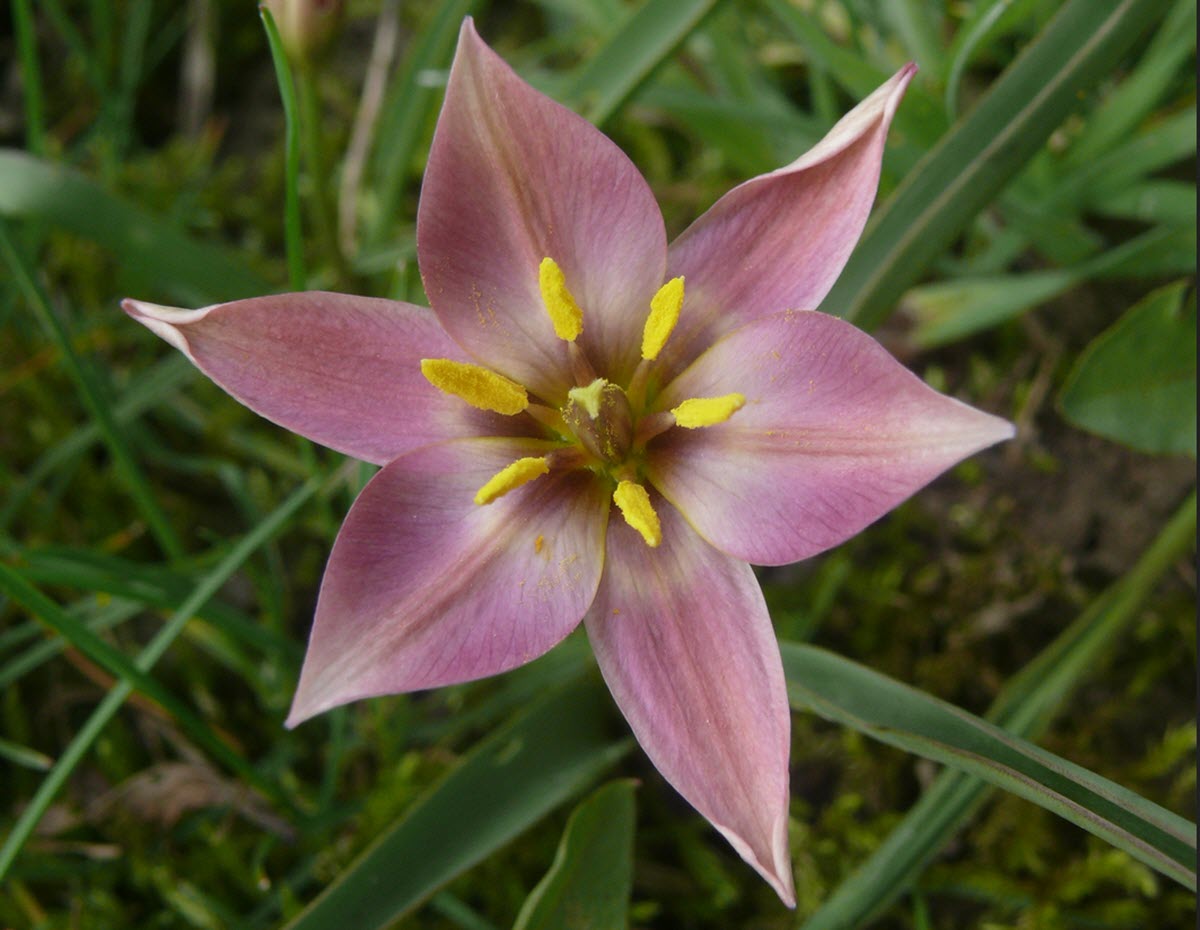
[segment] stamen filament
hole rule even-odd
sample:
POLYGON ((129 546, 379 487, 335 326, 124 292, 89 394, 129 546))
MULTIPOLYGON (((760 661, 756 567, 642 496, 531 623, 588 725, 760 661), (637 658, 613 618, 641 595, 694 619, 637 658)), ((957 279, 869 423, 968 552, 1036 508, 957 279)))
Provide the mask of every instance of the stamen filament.
POLYGON ((661 523, 652 505, 646 488, 640 484, 627 480, 621 480, 614 493, 613 498, 628 525, 639 533, 650 548, 658 547, 662 540, 661 523))
POLYGON ((553 259, 546 257, 541 262, 539 268, 539 286, 542 298, 558 338, 572 343, 582 332, 582 311, 566 285, 565 277, 561 269, 553 259))
POLYGON ((474 407, 506 415, 515 415, 525 410, 529 402, 525 388, 505 377, 480 366, 443 359, 421 359, 421 373, 435 387, 444 392, 458 397, 474 407))
POLYGON ((526 408, 525 413, 538 423, 559 435, 566 435, 568 429, 559 410, 551 407, 536 403, 532 403, 526 408))
POLYGON ((661 287, 652 299, 650 313, 645 323, 642 344, 642 357, 646 360, 655 360, 665 345, 677 323, 684 298, 684 278, 680 276, 670 280, 661 287))
POLYGON ((745 396, 739 393, 733 393, 723 396, 711 398, 697 398, 685 400, 671 411, 677 425, 689 429, 705 427, 725 422, 745 404, 745 396))
POLYGON ((549 460, 544 457, 526 457, 517 460, 503 469, 486 482, 476 493, 474 500, 477 505, 486 505, 511 491, 549 471, 549 460))

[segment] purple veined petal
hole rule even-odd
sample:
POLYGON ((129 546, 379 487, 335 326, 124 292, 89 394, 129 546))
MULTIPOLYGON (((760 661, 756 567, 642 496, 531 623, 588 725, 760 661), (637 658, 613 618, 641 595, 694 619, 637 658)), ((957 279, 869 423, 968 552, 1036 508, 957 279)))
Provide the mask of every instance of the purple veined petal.
POLYGON ((309 644, 287 725, 292 726, 327 709, 362 698, 454 684, 506 671, 544 654, 577 626, 593 599, 603 566, 608 493, 588 471, 551 472, 482 507, 474 503, 474 494, 492 475, 519 458, 544 454, 547 444, 529 440, 470 438, 427 446, 401 456, 378 472, 355 501, 339 533, 326 568, 309 644))
POLYGON ((1011 424, 935 391, 900 364, 872 338, 845 321, 819 312, 796 310, 753 322, 721 339, 666 389, 658 404, 667 409, 686 398, 741 392, 747 403, 726 422, 699 430, 671 429, 651 444, 649 477, 705 539, 724 552, 757 564, 786 564, 821 552, 856 534, 962 458, 1015 434, 1011 424))
POLYGON ((464 22, 423 184, 418 217, 418 256, 428 298, 447 331, 470 353, 555 405, 561 404, 572 381, 563 344, 555 335, 539 293, 538 270, 543 257, 555 259, 583 313, 581 344, 597 372, 613 381, 626 379, 638 359, 642 329, 654 294, 664 281, 666 242, 662 218, 648 185, 621 150, 585 120, 527 85, 480 39, 469 18, 464 22))
POLYGON ((617 703, 651 761, 665 777, 775 889, 787 906, 796 904, 788 844, 790 717, 780 653, 761 590, 750 567, 719 552, 699 538, 671 505, 652 494, 662 524, 663 542, 652 551, 620 518, 610 521, 606 566, 598 594, 584 621, 599 665, 617 703))
POLYGON ((324 292, 303 292, 236 301, 190 311, 131 300, 122 302, 126 312, 184 353, 198 368, 236 399, 269 420, 324 445, 380 465, 409 450, 433 442, 477 433, 514 433, 513 421, 476 410, 432 387, 421 374, 420 358, 437 357, 468 360, 461 349, 447 337, 430 310, 405 303, 324 292))
POLYGON ((662 357, 668 379, 721 335, 751 320, 788 309, 817 309, 842 270, 862 232, 876 194, 885 140, 892 117, 917 67, 910 63, 847 114, 816 146, 788 166, 747 181, 727 193, 670 245, 669 276, 685 275, 688 293, 678 326, 662 357))

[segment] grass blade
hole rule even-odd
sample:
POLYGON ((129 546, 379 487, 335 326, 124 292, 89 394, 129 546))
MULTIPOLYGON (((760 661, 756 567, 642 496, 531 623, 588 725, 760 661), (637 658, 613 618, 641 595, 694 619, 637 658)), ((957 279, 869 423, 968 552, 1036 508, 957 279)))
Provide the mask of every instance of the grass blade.
POLYGON ((1185 267, 1175 272, 1187 271, 1185 266, 1194 262, 1195 238, 1194 231, 1168 227, 1153 229, 1073 267, 1048 269, 1018 274, 955 278, 916 287, 905 295, 904 305, 916 324, 910 338, 913 344, 924 349, 941 346, 1009 320, 1090 280, 1172 272, 1155 264, 1176 255, 1185 267))
POLYGON ((18 286, 58 349, 87 409, 103 435, 117 472, 164 552, 173 560, 184 555, 183 545, 157 501, 146 478, 117 426, 110 406, 102 391, 95 375, 79 356, 64 325, 51 308, 47 299, 22 260, 8 234, 5 224, 0 219, 0 252, 18 286))
POLYGON ((787 642, 782 647, 790 699, 795 709, 810 709, 826 719, 849 726, 879 740, 948 765, 1037 803, 1091 832, 1194 891, 1196 859, 1195 825, 1086 769, 1081 768, 960 709, 824 650, 787 642))
POLYGON ((723 0, 647 0, 600 50, 580 68, 569 85, 565 100, 596 125, 603 125, 723 0))
POLYGON ((238 257, 222 248, 195 240, 168 222, 146 214, 79 173, 19 151, 0 149, 0 217, 39 219, 104 246, 120 258, 123 273, 133 274, 149 286, 184 304, 198 306, 223 300, 258 295, 272 291, 271 285, 244 265, 238 257))
POLYGON ((140 669, 122 653, 23 579, 17 571, 0 561, 0 590, 52 628, 81 653, 116 676, 121 683, 151 699, 170 715, 187 735, 219 761, 267 796, 289 807, 291 802, 274 784, 263 778, 236 750, 213 731, 202 718, 152 676, 140 669))
MULTIPOLYGON (((93 444, 104 439, 103 434, 95 421, 81 426, 44 452, 26 474, 17 477, 15 486, 6 490, 4 502, 0 509, 0 533, 6 532, 28 498, 52 472, 86 451, 93 444)), ((114 423, 121 429, 154 405, 172 397, 177 387, 195 376, 195 369, 182 354, 174 354, 162 360, 135 381, 115 404, 111 405, 114 423)))
POLYGON ((952 128, 909 175, 875 217, 823 307, 869 330, 888 316, 901 292, 912 285, 986 204, 990 202, 1041 147, 1048 136, 1078 104, 1079 95, 1089 89, 1164 12, 1161 0, 1068 0, 1039 36, 1009 67, 978 105, 952 128))
POLYGON ((1197 19, 1197 7, 1194 0, 1178 0, 1158 31, 1137 68, 1097 109, 1066 156, 1071 165, 1085 165, 1103 154, 1125 137, 1151 112, 1190 56, 1195 54, 1197 19))
MULTIPOLYGON (((1090 605, 1073 624, 1007 683, 985 718, 1016 736, 1035 739, 1076 686, 1136 615, 1139 606, 1166 571, 1193 547, 1196 527, 1196 496, 1194 491, 1131 570, 1090 605)), ((879 847, 803 926, 803 930, 849 930, 862 926, 908 888, 923 868, 987 797, 988 786, 976 776, 957 771, 943 772, 879 847)))
MULTIPOLYGON (((268 542, 321 486, 322 480, 314 478, 296 490, 260 524, 233 547, 203 578, 186 601, 135 659, 133 664, 139 671, 148 673, 171 645, 191 618, 229 579, 251 555, 268 542)), ((121 681, 112 688, 71 741, 20 815, 0 850, 0 879, 4 876, 62 786, 133 690, 128 681, 121 681)))
POLYGON ((880 12, 902 42, 910 57, 917 61, 923 71, 932 76, 934 83, 941 84, 946 70, 945 43, 941 33, 941 21, 942 13, 938 6, 921 0, 895 0, 883 5, 880 12))
POLYGON ((406 816, 338 876, 310 906, 288 925, 289 930, 374 930, 392 925, 445 883, 503 845, 566 799, 574 795, 631 749, 632 740, 611 728, 611 703, 598 677, 588 676, 549 695, 477 746, 450 774, 414 804, 406 816))

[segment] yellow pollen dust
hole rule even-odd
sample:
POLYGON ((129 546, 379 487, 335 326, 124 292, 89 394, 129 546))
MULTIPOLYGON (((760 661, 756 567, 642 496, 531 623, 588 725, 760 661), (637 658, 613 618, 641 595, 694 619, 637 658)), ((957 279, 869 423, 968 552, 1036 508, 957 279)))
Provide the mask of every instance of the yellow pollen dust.
POLYGON ((652 299, 650 313, 645 324, 642 343, 642 357, 646 360, 655 360, 665 345, 677 323, 684 298, 684 278, 680 276, 670 280, 661 287, 652 299))
POLYGON ((652 505, 647 490, 641 485, 633 481, 621 480, 614 493, 613 498, 628 525, 639 533, 650 548, 658 547, 662 540, 662 533, 659 518, 652 505))
POLYGON ((431 384, 442 391, 458 397, 474 407, 506 415, 515 415, 525 410, 529 403, 525 388, 513 381, 487 369, 471 364, 444 359, 424 359, 420 362, 422 374, 431 384))
POLYGON ((582 332, 582 312, 575 299, 567 287, 564 274, 561 269, 553 259, 546 257, 541 262, 539 268, 539 285, 542 298, 558 338, 572 343, 582 332))
POLYGON ((671 410, 677 425, 689 429, 709 426, 725 422, 745 404, 745 396, 736 392, 723 396, 711 398, 696 398, 686 400, 671 410))
POLYGON ((549 463, 545 457, 527 457, 519 459, 503 469, 486 482, 476 494, 474 500, 477 505, 486 505, 522 485, 549 472, 549 463))

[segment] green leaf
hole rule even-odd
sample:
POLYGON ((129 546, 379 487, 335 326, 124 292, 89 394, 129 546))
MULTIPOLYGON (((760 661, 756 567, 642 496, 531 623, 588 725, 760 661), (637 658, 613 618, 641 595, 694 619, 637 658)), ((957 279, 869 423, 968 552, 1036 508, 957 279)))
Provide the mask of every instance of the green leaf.
POLYGON ((1123 138, 1154 109, 1172 82, 1176 80, 1189 57, 1195 55, 1197 19, 1196 0, 1178 0, 1157 32, 1137 67, 1090 117, 1086 126, 1067 154, 1068 160, 1074 165, 1084 165, 1100 156, 1114 144, 1123 138))
POLYGON ((792 707, 811 710, 826 719, 851 727, 876 739, 967 772, 1040 805, 1109 842, 1185 886, 1194 889, 1196 861, 1195 825, 1094 773, 1073 764, 956 707, 827 651, 801 644, 782 643, 782 651, 792 707))
POLYGON ((945 135, 910 174, 876 216, 823 307, 869 329, 886 317, 903 291, 915 282, 968 224, 1028 162, 1063 119, 1079 104, 1079 97, 1120 59, 1141 34, 1164 13, 1161 0, 1068 0, 1034 42, 1024 50, 977 105, 945 135))
POLYGON ((41 752, 0 737, 0 758, 17 765, 36 771, 47 771, 53 766, 53 760, 41 752))
MULTIPOLYGON (((1146 223, 1170 225, 1182 228, 1194 228, 1196 219, 1197 188, 1195 184, 1181 181, 1152 179, 1126 186, 1120 190, 1100 195, 1090 202, 1090 207, 1097 213, 1106 216, 1146 223)), ((1193 249, 1191 256, 1194 264, 1195 253, 1193 249)))
MULTIPOLYGON (((1191 494, 1147 551, 1124 577, 1104 592, 1073 623, 1005 686, 987 714, 987 719, 1015 735, 1035 739, 1082 680, 1137 615, 1139 607, 1165 573, 1193 547, 1196 527, 1196 493, 1191 494)), ((962 770, 943 771, 876 850, 803 925, 803 930, 856 930, 909 887, 920 872, 988 797, 988 783, 962 770)))
POLYGON ((632 884, 635 813, 634 796, 635 780, 613 781, 599 789, 573 810, 552 867, 526 900, 514 926, 514 930, 624 930, 628 924, 628 907, 632 884))
POLYGON ((320 897, 287 926, 292 930, 372 930, 387 927, 453 878, 498 849, 565 800, 575 795, 632 748, 632 740, 612 725, 611 702, 597 677, 589 676, 552 693, 477 746, 452 772, 418 801, 408 813, 336 878, 320 897))
POLYGON ((598 126, 604 124, 635 91, 672 53, 722 0, 647 0, 615 35, 590 59, 581 67, 569 86, 566 101, 598 126))
POLYGON ((975 55, 989 43, 1003 36, 1022 18, 1028 15, 1031 7, 1039 0, 1020 0, 1019 4, 1011 0, 990 0, 975 6, 972 12, 955 33, 946 56, 949 62, 945 91, 945 109, 951 120, 958 116, 958 98, 962 77, 975 55))
MULTIPOLYGON (((767 8, 784 26, 791 37, 800 45, 812 67, 828 73, 853 99, 864 99, 891 76, 891 72, 869 61, 856 51, 843 47, 828 36, 818 19, 788 0, 767 0, 767 8)), ((920 81, 913 81, 906 92, 904 104, 895 115, 892 125, 893 143, 901 137, 923 147, 932 144, 946 125, 942 110, 920 81)), ((895 151, 897 146, 893 144, 890 150, 895 151)))
POLYGON ((885 20, 903 44, 907 52, 936 83, 941 83, 946 70, 945 45, 941 32, 941 23, 942 12, 938 5, 928 3, 923 0, 894 0, 881 6, 881 12, 885 20))
POLYGON ((24 220, 39 219, 104 246, 120 259, 122 269, 185 305, 200 305, 271 292, 271 285, 248 268, 233 252, 195 239, 168 222, 145 213, 75 171, 14 150, 0 149, 0 216, 24 220))
POLYGON ((1145 297, 1091 344, 1079 358, 1059 398, 1062 412, 1074 425, 1148 453, 1197 453, 1196 296, 1189 282, 1181 281, 1160 289, 1145 297))
POLYGON ((1194 262, 1195 230, 1167 227, 1152 230, 1073 267, 1004 275, 956 278, 914 288, 905 295, 904 307, 917 323, 910 339, 919 347, 931 348, 943 345, 1013 318, 1089 280, 1162 273, 1161 262, 1172 257, 1185 266, 1194 262))

